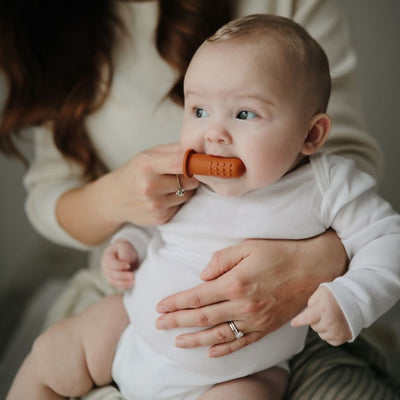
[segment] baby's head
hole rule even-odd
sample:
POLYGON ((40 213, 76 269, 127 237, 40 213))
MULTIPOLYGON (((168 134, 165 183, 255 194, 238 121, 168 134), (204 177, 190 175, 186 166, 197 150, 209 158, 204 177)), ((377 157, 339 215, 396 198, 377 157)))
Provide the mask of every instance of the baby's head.
POLYGON ((327 57, 316 41, 301 27, 290 19, 266 15, 253 15, 233 21, 224 26, 200 46, 193 58, 186 73, 184 88, 185 108, 181 139, 183 148, 192 148, 197 152, 226 157, 238 157, 245 163, 246 171, 242 177, 230 180, 201 176, 197 178, 222 195, 238 195, 273 183, 298 164, 304 157, 313 153, 321 147, 330 129, 330 118, 325 114, 330 94, 330 77, 327 57))
MULTIPOLYGON (((309 34, 305 29, 292 20, 274 15, 258 14, 237 19, 226 24, 205 42, 223 45, 251 45, 258 46, 259 56, 265 56, 265 61, 272 57, 276 58, 276 66, 282 68, 281 77, 289 85, 293 85, 301 91, 303 105, 309 104, 312 113, 326 112, 331 90, 331 82, 328 59, 323 49, 309 34)), ((241 61, 247 63, 246 58, 241 61)))

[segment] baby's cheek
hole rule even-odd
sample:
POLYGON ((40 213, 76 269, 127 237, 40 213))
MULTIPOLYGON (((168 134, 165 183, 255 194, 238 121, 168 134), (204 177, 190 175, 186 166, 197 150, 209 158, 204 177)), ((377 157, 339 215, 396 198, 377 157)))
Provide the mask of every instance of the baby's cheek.
POLYGON ((271 184, 273 179, 273 175, 271 175, 271 171, 264 165, 250 165, 246 170, 246 174, 244 178, 246 179, 246 185, 248 186, 249 190, 253 190, 262 188, 267 186, 271 184))
POLYGON ((202 146, 200 141, 197 139, 195 134, 183 133, 181 136, 180 144, 181 144, 180 148, 184 151, 191 149, 192 149, 197 153, 203 153, 204 151, 204 146, 202 146))
POLYGON ((187 133, 182 131, 181 133, 180 140, 181 149, 185 151, 188 147, 188 135, 187 133))

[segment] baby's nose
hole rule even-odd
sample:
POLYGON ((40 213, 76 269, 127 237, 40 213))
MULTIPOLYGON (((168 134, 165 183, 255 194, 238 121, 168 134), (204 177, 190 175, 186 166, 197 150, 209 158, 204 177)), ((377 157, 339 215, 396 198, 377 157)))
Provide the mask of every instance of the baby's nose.
POLYGON ((212 143, 225 144, 231 144, 232 142, 232 138, 228 131, 225 128, 216 126, 211 128, 207 131, 207 132, 205 136, 205 140, 212 143))

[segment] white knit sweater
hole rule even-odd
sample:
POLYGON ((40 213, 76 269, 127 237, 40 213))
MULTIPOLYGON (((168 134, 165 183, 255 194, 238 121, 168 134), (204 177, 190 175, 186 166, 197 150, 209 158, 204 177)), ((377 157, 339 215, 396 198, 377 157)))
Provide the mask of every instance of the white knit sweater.
MULTIPOLYGON (((178 141, 182 114, 182 109, 164 97, 174 81, 175 73, 159 56, 154 45, 154 31, 156 24, 158 8, 157 1, 140 2, 120 2, 121 14, 128 29, 128 36, 120 38, 119 45, 115 52, 115 74, 110 94, 102 108, 87 119, 87 126, 92 140, 101 159, 110 170, 116 169, 138 152, 159 144, 178 141)), ((358 108, 358 102, 354 91, 355 81, 356 57, 351 44, 346 18, 336 0, 319 1, 315 0, 300 1, 288 0, 238 0, 237 16, 256 12, 278 14, 292 18, 304 26, 323 46, 329 57, 333 81, 333 90, 328 112, 333 120, 333 129, 326 147, 327 151, 345 155, 354 159, 360 168, 377 176, 380 169, 380 152, 376 144, 365 132, 358 108)), ((65 191, 85 184, 79 166, 65 160, 53 145, 49 129, 42 127, 34 127, 35 158, 24 180, 28 193, 26 208, 29 219, 37 230, 48 239, 62 245, 85 249, 91 249, 73 238, 61 228, 56 219, 55 208, 58 199, 65 191)))

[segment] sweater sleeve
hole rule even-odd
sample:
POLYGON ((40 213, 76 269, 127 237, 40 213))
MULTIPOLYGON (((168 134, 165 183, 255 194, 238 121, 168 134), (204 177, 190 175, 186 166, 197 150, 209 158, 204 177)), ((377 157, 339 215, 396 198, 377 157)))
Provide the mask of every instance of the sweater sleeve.
POLYGON ((387 202, 377 195, 374 189, 374 181, 371 177, 355 168, 353 161, 337 158, 336 162, 331 166, 326 175, 320 182, 324 195, 323 209, 326 216, 326 223, 336 231, 341 239, 350 260, 348 272, 343 276, 336 279, 332 282, 324 284, 334 295, 346 318, 352 333, 352 341, 356 338, 362 329, 370 325, 400 300, 400 217, 387 202))
POLYGON ((27 198, 25 203, 25 207, 28 218, 36 230, 46 238, 51 241, 61 245, 84 250, 90 249, 90 247, 78 241, 67 233, 59 224, 55 212, 57 202, 61 195, 70 189, 82 186, 86 183, 82 176, 82 170, 77 164, 68 161, 62 156, 53 143, 51 132, 49 128, 41 127, 32 128, 34 140, 34 159, 27 173, 24 178, 24 185, 28 193, 27 198))

